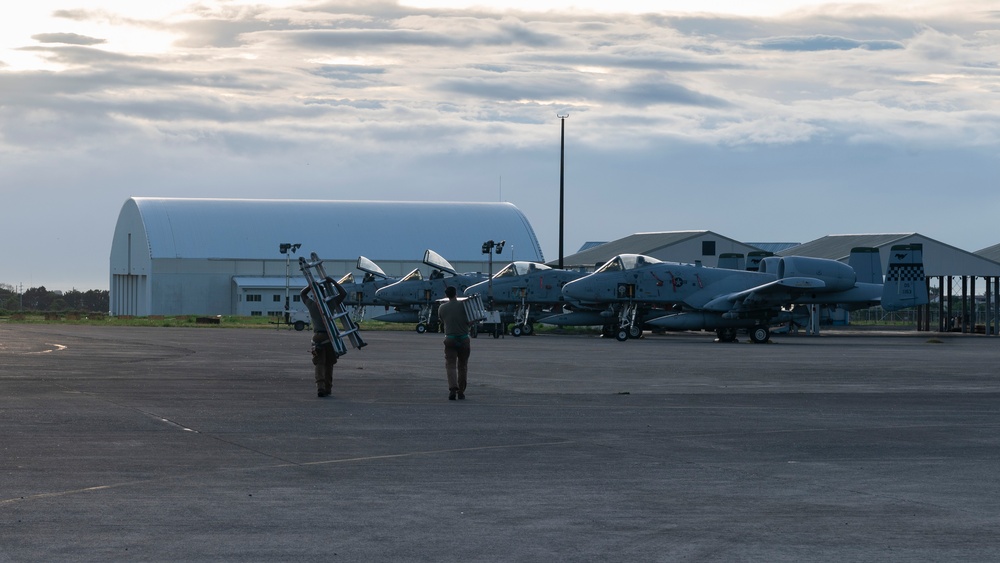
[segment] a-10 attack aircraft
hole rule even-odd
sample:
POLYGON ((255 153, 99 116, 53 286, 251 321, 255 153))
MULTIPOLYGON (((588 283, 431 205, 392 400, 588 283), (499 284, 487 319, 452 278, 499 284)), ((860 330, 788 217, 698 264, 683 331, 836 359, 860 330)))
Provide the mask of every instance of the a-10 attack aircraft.
POLYGON ((720 341, 734 341, 737 329, 747 329, 753 342, 767 342, 773 325, 800 320, 791 306, 813 304, 849 308, 860 308, 878 304, 890 311, 928 303, 922 258, 922 244, 892 246, 890 254, 888 274, 883 284, 878 249, 853 248, 849 264, 827 259, 794 256, 762 258, 757 272, 665 262, 644 255, 626 254, 617 256, 590 275, 566 284, 562 290, 567 298, 604 311, 596 312, 583 311, 540 319, 543 323, 561 325, 603 325, 612 328, 619 341, 640 337, 644 327, 665 330, 715 330, 720 341))
POLYGON ((363 256, 359 256, 356 268, 366 273, 360 282, 355 281, 353 273, 346 274, 338 281, 344 288, 347 294, 344 305, 352 308, 351 318, 357 323, 364 319, 367 306, 385 306, 387 310, 389 304, 376 297, 376 291, 380 288, 395 282, 399 278, 391 278, 373 261, 363 256))
POLYGON ((476 294, 483 296, 483 301, 490 308, 489 297, 492 292, 492 305, 499 305, 511 310, 504 315, 513 318, 511 334, 515 336, 530 335, 533 331, 533 323, 539 319, 553 314, 552 308, 560 308, 566 301, 561 289, 566 283, 583 277, 586 273, 555 269, 541 263, 521 261, 515 261, 502 268, 492 279, 475 284, 464 290, 467 297, 476 294))
POLYGON ((446 298, 445 291, 446 286, 454 286, 460 295, 466 288, 487 278, 486 274, 478 273, 459 274, 449 262, 437 253, 427 249, 422 262, 434 269, 428 279, 424 279, 419 269, 415 269, 397 281, 378 289, 375 293, 376 298, 396 308, 395 312, 376 317, 372 319, 386 322, 409 323, 417 322, 416 332, 423 333, 430 329, 436 333, 437 321, 437 301, 446 298))

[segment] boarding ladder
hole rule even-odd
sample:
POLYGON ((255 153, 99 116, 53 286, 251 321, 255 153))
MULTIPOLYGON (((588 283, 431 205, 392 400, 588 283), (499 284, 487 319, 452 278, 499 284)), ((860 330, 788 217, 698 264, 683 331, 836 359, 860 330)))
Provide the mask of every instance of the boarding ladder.
POLYGON ((336 286, 329 282, 321 259, 314 251, 308 260, 304 256, 299 258, 300 268, 310 286, 317 305, 323 317, 323 322, 337 355, 341 356, 347 353, 347 348, 343 340, 346 337, 354 348, 359 349, 366 345, 360 334, 360 329, 351 317, 350 313, 344 305, 344 299, 337 300, 340 296, 336 286))

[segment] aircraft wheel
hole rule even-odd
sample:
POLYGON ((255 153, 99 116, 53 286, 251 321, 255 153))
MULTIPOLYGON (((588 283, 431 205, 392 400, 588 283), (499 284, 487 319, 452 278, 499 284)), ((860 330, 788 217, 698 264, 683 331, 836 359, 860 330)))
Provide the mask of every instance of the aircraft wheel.
POLYGON ((529 323, 523 325, 522 330, 524 335, 531 335, 533 332, 533 325, 529 323))
POLYGON ((640 325, 633 324, 628 327, 628 332, 629 338, 637 339, 641 337, 643 331, 640 325))
POLYGON ((302 321, 296 321, 294 324, 294 330, 297 331, 303 331, 305 327, 305 323, 302 321))
POLYGON ((628 329, 623 328, 618 330, 615 336, 617 341, 623 342, 629 339, 629 333, 628 329))
POLYGON ((498 339, 501 335, 502 330, 500 326, 501 325, 496 325, 493 330, 493 337, 494 339, 498 339))
POLYGON ((737 335, 737 329, 733 328, 723 328, 716 331, 718 338, 720 342, 735 342, 737 335))
POLYGON ((769 340, 770 332, 768 327, 764 326, 759 326, 753 328, 750 333, 751 340, 755 343, 765 343, 769 340))
POLYGON ((427 330, 427 326, 423 323, 418 323, 416 327, 416 331, 420 334, 424 334, 427 330))
POLYGON ((511 331, 511 334, 515 337, 519 337, 523 334, 523 330, 522 327, 518 326, 514 326, 511 331))

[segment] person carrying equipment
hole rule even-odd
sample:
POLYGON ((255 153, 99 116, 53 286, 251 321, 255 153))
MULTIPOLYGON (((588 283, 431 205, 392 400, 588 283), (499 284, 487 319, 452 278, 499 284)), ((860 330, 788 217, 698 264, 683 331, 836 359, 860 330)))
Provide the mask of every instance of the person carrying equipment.
POLYGON ((447 300, 439 306, 438 316, 444 326, 445 337, 444 344, 447 377, 449 388, 449 400, 459 399, 464 401, 467 382, 468 362, 471 352, 471 341, 469 331, 470 323, 463 303, 457 300, 457 291, 455 287, 447 286, 446 291, 447 300))
MULTIPOLYGON (((332 390, 333 367, 337 362, 338 354, 328 333, 320 308, 315 299, 310 296, 312 292, 312 284, 303 288, 300 293, 301 299, 309 311, 314 332, 312 339, 312 361, 314 366, 318 397, 326 397, 330 395, 332 390)), ((326 277, 324 281, 336 288, 338 294, 331 303, 331 307, 335 307, 343 302, 347 294, 343 287, 330 277, 326 277)))

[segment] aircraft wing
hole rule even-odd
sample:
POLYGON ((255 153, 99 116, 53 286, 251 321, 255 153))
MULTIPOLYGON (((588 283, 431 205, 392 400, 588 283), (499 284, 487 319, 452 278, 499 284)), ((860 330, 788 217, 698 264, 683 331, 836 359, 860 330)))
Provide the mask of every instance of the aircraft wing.
POLYGON ((780 305, 796 294, 808 291, 814 291, 826 288, 826 283, 819 279, 804 277, 790 277, 776 280, 741 291, 717 296, 705 304, 702 308, 706 310, 725 312, 738 308, 765 308, 780 305))

